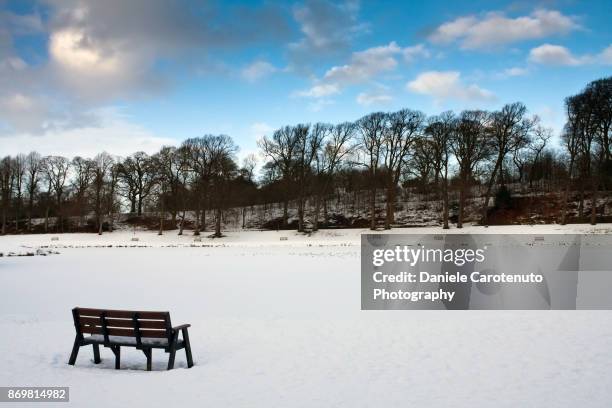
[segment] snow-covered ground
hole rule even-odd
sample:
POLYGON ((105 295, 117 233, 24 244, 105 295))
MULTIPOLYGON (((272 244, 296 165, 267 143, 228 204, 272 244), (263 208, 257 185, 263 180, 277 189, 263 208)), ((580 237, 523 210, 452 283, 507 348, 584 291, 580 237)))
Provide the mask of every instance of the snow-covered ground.
MULTIPOLYGON (((0 386, 70 386, 71 407, 167 406, 260 407, 293 407, 452 406, 456 407, 577 406, 609 407, 612 400, 612 311, 360 311, 359 235, 367 230, 336 230, 305 236, 292 232, 229 232, 227 239, 194 241, 191 235, 180 237, 170 232, 161 237, 149 232, 137 232, 138 241, 132 241, 133 233, 0 236, 0 252, 32 250, 53 245, 59 256, 0 257, 0 386), (191 323, 190 334, 196 366, 187 370, 183 351, 178 352, 175 371, 164 371, 168 355, 158 350, 153 353, 153 372, 146 372, 143 353, 126 347, 122 352, 122 370, 114 370, 113 353, 102 347, 102 365, 93 365, 91 348, 82 348, 75 367, 66 365, 75 333, 69 309, 75 306, 131 309, 170 310, 174 324, 191 323)), ((462 233, 612 233, 612 224, 559 226, 468 227, 462 233)), ((391 233, 443 232, 440 228, 395 230, 391 233)))

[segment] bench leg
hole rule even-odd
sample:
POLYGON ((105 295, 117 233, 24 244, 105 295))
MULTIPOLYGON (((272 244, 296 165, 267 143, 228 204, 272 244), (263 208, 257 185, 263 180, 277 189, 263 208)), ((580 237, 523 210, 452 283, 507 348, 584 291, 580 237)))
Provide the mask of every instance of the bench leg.
POLYGON ((191 349, 190 344, 188 332, 187 328, 183 328, 182 331, 183 340, 185 344, 185 349, 188 368, 190 368, 193 366, 193 362, 191 349))
POLYGON ((173 369, 175 360, 176 349, 176 345, 178 334, 179 333, 174 333, 170 346, 169 353, 169 358, 168 363, 167 370, 169 370, 173 369))
POLYGON ((115 355, 115 369, 120 369, 120 346, 116 345, 118 346, 110 346, 111 349, 115 355))
POLYGON ((99 349, 99 345, 97 344, 92 344, 93 347, 94 361, 95 364, 99 364, 101 361, 99 349))
POLYGON ((152 349, 150 348, 146 348, 142 350, 145 355, 147 359, 147 371, 151 371, 152 363, 152 349))
POLYGON ((167 370, 169 370, 173 369, 174 365, 176 351, 173 346, 168 354, 170 354, 169 357, 168 363, 167 370))
POLYGON ((69 360, 68 364, 70 365, 74 365, 75 364, 78 353, 80 346, 79 337, 75 335, 75 338, 71 354, 69 360))

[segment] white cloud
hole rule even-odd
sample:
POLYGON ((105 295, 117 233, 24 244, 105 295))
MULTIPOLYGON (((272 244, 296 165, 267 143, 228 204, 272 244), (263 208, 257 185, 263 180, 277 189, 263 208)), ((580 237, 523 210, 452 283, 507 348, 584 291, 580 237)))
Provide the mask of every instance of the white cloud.
POLYGON ((419 57, 426 58, 430 58, 431 54, 427 48, 422 44, 417 44, 417 45, 409 47, 404 48, 402 52, 404 59, 407 63, 411 63, 419 57))
POLYGON ((364 106, 368 106, 376 104, 383 104, 391 101, 393 98, 391 95, 383 92, 363 92, 359 93, 356 99, 357 103, 364 106))
POLYGON ((459 72, 455 71, 429 71, 420 74, 412 81, 407 84, 408 90, 417 93, 433 97, 436 102, 441 102, 452 99, 467 101, 491 101, 496 99, 493 93, 474 84, 467 85, 462 83, 459 72))
POLYGON ((510 67, 502 71, 492 72, 494 73, 490 76, 495 79, 508 79, 506 78, 525 76, 529 74, 529 69, 522 67, 510 67))
POLYGON ((428 54, 422 45, 404 48, 399 47, 396 42, 391 42, 387 45, 374 47, 358 52, 353 53, 350 63, 345 65, 333 67, 326 72, 322 80, 342 84, 347 84, 364 82, 381 73, 394 70, 398 64, 396 56, 403 54, 406 59, 410 58, 410 61, 418 55, 424 56, 428 54))
POLYGON ((445 44, 459 42, 462 49, 477 49, 488 48, 526 40, 530 40, 544 38, 549 36, 566 34, 580 27, 574 18, 553 10, 539 9, 529 15, 515 18, 509 18, 500 13, 490 12, 481 17, 473 16, 464 16, 440 25, 429 37, 430 41, 439 44, 445 44))
POLYGON ((577 57, 572 54, 570 50, 563 46, 548 44, 544 44, 530 50, 529 57, 529 61, 540 64, 551 65, 568 65, 572 66, 579 65, 586 63, 588 58, 583 57, 577 57))
POLYGON ((398 65, 397 57, 402 56, 406 62, 411 62, 419 56, 425 58, 429 57, 429 51, 421 44, 410 47, 402 48, 395 42, 390 42, 389 44, 370 48, 363 51, 354 52, 349 63, 341 66, 335 66, 326 71, 322 78, 316 81, 310 89, 302 91, 294 92, 294 96, 320 98, 339 93, 343 87, 356 84, 364 83, 371 80, 381 74, 395 70, 398 65))
POLYGON ((318 98, 325 97, 336 94, 340 92, 340 87, 336 84, 329 84, 321 83, 314 86, 306 90, 298 91, 293 94, 295 96, 303 97, 318 98))
POLYGON ((504 69, 503 74, 509 77, 524 76, 528 74, 528 69, 519 67, 511 67, 513 68, 504 69))
POLYGON ((164 145, 177 144, 176 140, 155 135, 142 127, 132 123, 115 108, 102 108, 93 113, 100 121, 99 126, 84 126, 78 129, 50 129, 42 135, 25 132, 14 133, 6 136, 0 136, 0 142, 7 154, 16 154, 34 150, 44 155, 60 155, 68 157, 79 155, 86 157, 93 157, 103 149, 113 155, 125 156, 137 151, 154 152, 164 145))
POLYGON ((67 28, 55 32, 51 34, 49 42, 49 52, 52 59, 72 74, 108 77, 124 74, 125 69, 124 65, 129 59, 118 50, 100 43, 90 37, 82 30, 75 28, 67 28))
POLYGON ((612 44, 599 53, 594 55, 590 54, 576 55, 571 52, 568 48, 562 46, 549 44, 544 44, 530 50, 529 61, 535 63, 547 65, 553 65, 576 66, 590 64, 595 64, 612 65, 612 44))
POLYGON ((608 65, 612 65, 612 45, 611 45, 606 48, 599 54, 599 58, 602 64, 608 65))
POLYGON ((21 92, 0 94, 0 133, 20 133, 41 134, 50 130, 63 130, 84 125, 96 126, 98 121, 96 116, 86 110, 72 109, 64 103, 53 98, 21 92))
POLYGON ((277 68, 268 62, 263 60, 259 60, 252 63, 244 68, 241 73, 244 79, 250 82, 254 82, 267 76, 277 71, 277 68))

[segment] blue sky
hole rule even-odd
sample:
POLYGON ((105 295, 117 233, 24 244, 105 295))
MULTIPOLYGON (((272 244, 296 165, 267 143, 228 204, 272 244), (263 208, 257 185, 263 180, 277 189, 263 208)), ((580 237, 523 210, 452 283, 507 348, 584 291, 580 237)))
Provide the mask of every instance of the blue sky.
POLYGON ((256 140, 280 125, 321 121, 333 123, 355 119, 374 110, 391 111, 406 107, 434 114, 449 109, 479 108, 493 110, 508 102, 521 101, 558 133, 563 123, 563 98, 579 91, 587 82, 610 74, 612 66, 612 40, 607 26, 612 17, 612 4, 608 1, 528 1, 333 2, 319 1, 291 2, 200 2, 148 0, 114 1, 0 1, 0 155, 36 149, 44 154, 91 155, 102 150, 122 156, 137 150, 154 151, 157 147, 208 133, 229 133, 241 147, 241 155, 256 151, 256 140))

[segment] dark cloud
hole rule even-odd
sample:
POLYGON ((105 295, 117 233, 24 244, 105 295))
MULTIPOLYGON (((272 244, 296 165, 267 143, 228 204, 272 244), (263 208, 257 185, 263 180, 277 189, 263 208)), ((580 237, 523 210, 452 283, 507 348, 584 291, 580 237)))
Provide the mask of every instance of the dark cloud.
POLYGON ((212 3, 160 0, 44 0, 31 8, 30 14, 18 15, 12 12, 0 10, 0 104, 5 109, 0 114, 1 127, 12 131, 34 133, 60 127, 91 125, 96 121, 85 113, 118 99, 127 100, 157 95, 172 86, 173 77, 166 75, 169 67, 181 70, 203 72, 209 69, 192 69, 199 65, 206 67, 221 67, 223 62, 215 63, 215 53, 234 52, 241 49, 265 45, 285 46, 296 33, 292 31, 292 16, 289 8, 272 4, 255 7, 226 5, 212 3), (41 35, 48 48, 37 51, 44 62, 31 65, 19 57, 13 46, 14 39, 21 35, 41 35), (39 10, 44 10, 44 20, 40 17, 39 10))
POLYGON ((355 37, 367 31, 367 25, 359 22, 358 18, 359 10, 359 5, 356 1, 334 2, 323 0, 308 0, 304 3, 295 6, 293 10, 294 17, 300 26, 302 37, 299 41, 291 43, 289 49, 289 54, 293 70, 305 69, 312 63, 314 58, 318 62, 325 58, 330 58, 347 55, 350 50, 352 41, 355 37))

